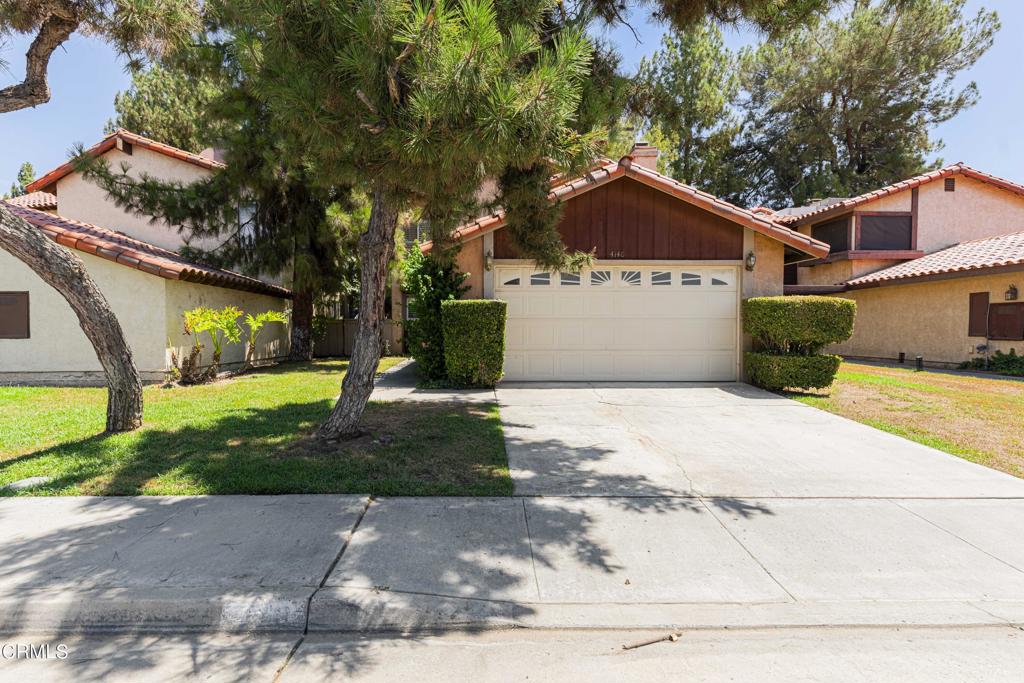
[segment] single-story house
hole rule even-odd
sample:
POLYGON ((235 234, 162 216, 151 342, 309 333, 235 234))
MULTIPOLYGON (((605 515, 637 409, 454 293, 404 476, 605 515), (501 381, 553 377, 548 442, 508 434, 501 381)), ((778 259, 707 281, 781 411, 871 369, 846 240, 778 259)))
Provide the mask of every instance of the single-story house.
POLYGON ((583 176, 556 184, 550 198, 565 205, 558 229, 568 249, 595 253, 595 265, 578 273, 544 271, 517 255, 503 231, 504 214, 499 211, 462 226, 455 234, 461 245, 458 267, 469 275, 467 298, 497 298, 508 302, 505 374, 506 380, 733 381, 742 378, 742 351, 749 345, 740 323, 742 298, 782 294, 785 263, 827 257, 829 245, 773 221, 769 216, 736 206, 656 172, 658 149, 641 143, 620 161, 606 161, 583 176))
MULTIPOLYGON (((124 332, 144 382, 163 381, 171 367, 171 352, 185 356, 194 339, 184 334, 183 311, 200 306, 219 308, 231 304, 252 315, 268 310, 287 311, 292 292, 279 285, 185 259, 176 252, 186 240, 174 227, 126 212, 105 198, 105 193, 66 164, 31 183, 28 194, 5 202, 5 208, 30 223, 53 241, 73 251, 80 258, 110 304, 124 332)), ((64 299, 17 258, 0 249, 0 384, 103 384, 103 371, 71 308, 64 299)), ((133 172, 169 179, 197 179, 221 165, 218 161, 173 148, 124 131, 115 132, 89 151, 107 157, 113 164, 128 163, 133 172)), ((255 358, 265 361, 285 357, 288 351, 289 331, 284 325, 269 325, 261 335, 255 358)), ((226 367, 238 366, 244 359, 243 344, 227 346, 221 363, 226 367)), ((209 361, 211 351, 207 341, 203 359, 209 361)))

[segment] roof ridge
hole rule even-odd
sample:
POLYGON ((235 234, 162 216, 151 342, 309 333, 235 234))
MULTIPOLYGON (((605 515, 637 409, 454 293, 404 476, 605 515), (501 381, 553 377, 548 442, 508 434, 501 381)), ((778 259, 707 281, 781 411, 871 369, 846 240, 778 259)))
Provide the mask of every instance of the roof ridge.
MULTIPOLYGON (((100 141, 87 148, 83 153, 95 157, 102 155, 114 148, 119 137, 127 142, 174 159, 212 170, 226 167, 225 163, 134 133, 122 128, 120 128, 102 137, 100 141)), ((26 190, 31 191, 43 190, 76 170, 73 158, 67 161, 48 172, 38 177, 26 186, 26 190)))
MULTIPOLYGON (((824 257, 828 252, 828 245, 808 235, 801 234, 774 220, 769 220, 743 207, 738 206, 716 196, 633 162, 632 156, 626 155, 618 161, 593 168, 582 176, 565 180, 551 188, 549 199, 557 201, 565 200, 623 176, 628 176, 645 184, 644 177, 657 189, 712 213, 717 213, 728 220, 731 214, 733 222, 778 240, 813 256, 824 257), (596 175, 603 171, 602 178, 596 175)), ((465 239, 472 235, 500 227, 503 222, 504 211, 482 218, 478 218, 461 225, 454 232, 457 239, 465 239)), ((421 250, 428 251, 432 246, 432 242, 421 244, 421 250)))
POLYGON ((163 277, 250 291, 287 298, 292 295, 288 289, 231 270, 206 265, 186 258, 177 253, 110 229, 0 200, 16 215, 37 227, 53 241, 64 246, 88 253, 145 272, 163 277))
POLYGON ((974 168, 963 162, 957 162, 910 177, 835 203, 800 214, 783 222, 787 224, 805 222, 808 218, 837 214, 873 200, 911 189, 949 175, 963 174, 970 178, 993 185, 1003 190, 1024 196, 1024 185, 974 168))

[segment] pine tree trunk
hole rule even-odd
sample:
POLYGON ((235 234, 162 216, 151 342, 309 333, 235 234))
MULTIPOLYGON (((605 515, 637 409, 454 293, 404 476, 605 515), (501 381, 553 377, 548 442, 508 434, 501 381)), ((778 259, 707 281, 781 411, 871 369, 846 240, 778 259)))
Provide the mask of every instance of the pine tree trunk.
POLYGON ((291 319, 291 340, 288 361, 310 361, 313 357, 313 338, 314 292, 306 290, 296 290, 294 294, 291 319))
POLYGON ((130 431, 141 426, 143 405, 142 384, 130 350, 118 321, 102 293, 89 274, 84 265, 71 251, 53 242, 40 230, 14 215, 0 203, 0 246, 31 268, 42 280, 55 289, 65 298, 78 317, 81 328, 92 345, 105 373, 108 390, 106 432, 130 431))
POLYGON ((360 274, 360 304, 358 329, 353 351, 343 383, 341 396, 327 421, 319 428, 318 437, 328 439, 346 438, 358 435, 360 420, 373 389, 374 378, 380 359, 382 343, 382 329, 385 322, 385 304, 389 266, 393 251, 399 210, 396 202, 379 186, 375 191, 368 230, 359 239, 360 274))

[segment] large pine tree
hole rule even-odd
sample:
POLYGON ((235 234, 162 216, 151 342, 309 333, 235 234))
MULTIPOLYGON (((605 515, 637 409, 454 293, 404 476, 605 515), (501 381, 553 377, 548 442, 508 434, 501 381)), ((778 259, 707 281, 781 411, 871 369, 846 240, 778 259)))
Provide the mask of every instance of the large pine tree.
MULTIPOLYGON (((162 219, 193 238, 215 238, 219 246, 209 251, 186 247, 184 255, 215 266, 235 268, 255 277, 280 276, 293 290, 289 360, 312 360, 314 307, 317 297, 350 291, 353 274, 349 257, 359 227, 346 224, 346 210, 353 201, 351 188, 321 183, 292 149, 292 137, 269 113, 266 104, 254 96, 230 49, 212 31, 190 50, 179 52, 173 62, 155 68, 134 79, 129 106, 119 106, 119 123, 126 123, 125 114, 136 127, 152 135, 190 136, 197 144, 214 146, 228 163, 205 180, 190 183, 172 182, 147 176, 134 177, 125 169, 114 169, 102 161, 83 154, 78 157, 78 168, 120 206, 137 214, 162 219), (151 108, 153 92, 167 94, 167 106, 151 108), (198 97, 186 91, 196 82, 205 84, 207 91, 198 97), (150 76, 159 73, 168 76, 163 85, 154 85, 150 76), (150 93, 139 100, 138 93, 150 93)), ((188 143, 188 137, 175 141, 188 143)))
POLYGON ((941 149, 941 142, 931 137, 932 129, 977 102, 979 92, 973 82, 964 83, 958 78, 988 50, 1000 25, 995 13, 981 9, 972 17, 965 15, 965 0, 907 0, 903 2, 856 0, 847 13, 819 19, 797 30, 768 41, 745 56, 744 85, 746 92, 744 133, 735 159, 750 190, 741 198, 748 203, 799 204, 812 197, 853 196, 924 171, 928 157, 941 149))
POLYGON ((370 223, 359 244, 361 279, 359 331, 339 402, 319 433, 329 439, 356 434, 380 356, 386 284, 399 213, 414 206, 423 207, 435 231, 450 229, 464 214, 484 178, 501 176, 505 170, 568 166, 593 156, 593 141, 571 126, 592 52, 582 30, 564 30, 542 45, 543 24, 550 19, 550 2, 470 0, 407 3, 401 0, 357 0, 353 2, 298 3, 266 1, 237 3, 236 53, 249 60, 246 68, 275 113, 303 138, 305 157, 327 183, 359 182, 372 197, 370 223))

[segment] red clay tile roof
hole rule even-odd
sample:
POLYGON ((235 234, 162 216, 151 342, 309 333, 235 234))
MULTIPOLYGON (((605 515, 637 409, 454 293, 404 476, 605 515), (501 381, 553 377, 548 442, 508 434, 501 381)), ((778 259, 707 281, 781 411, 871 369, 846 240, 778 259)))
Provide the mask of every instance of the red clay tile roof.
POLYGON ((16 205, 8 201, 6 205, 11 212, 36 226, 54 242, 132 268, 167 279, 184 281, 244 291, 249 291, 284 298, 292 298, 292 293, 288 290, 235 272, 209 267, 187 260, 175 253, 111 230, 16 205))
POLYGON ((927 276, 980 270, 988 268, 1019 265, 1024 266, 1024 231, 1000 236, 967 241, 937 252, 850 280, 846 285, 854 287, 927 276))
MULTIPOLYGON (((554 201, 565 201, 621 177, 627 177, 674 196, 680 199, 782 242, 803 252, 821 258, 826 257, 830 249, 827 244, 792 230, 758 213, 738 207, 707 193, 636 164, 628 155, 617 162, 603 159, 603 164, 591 170, 581 177, 556 185, 548 196, 554 201)), ((459 241, 490 232, 504 225, 504 211, 498 211, 492 214, 475 220, 456 229, 454 237, 459 241)), ((421 248, 425 251, 430 251, 431 243, 427 242, 421 248)))
POLYGON ((846 212, 863 204, 943 178, 956 175, 962 175, 997 187, 1020 196, 1024 196, 1024 185, 1019 184, 975 169, 959 161, 958 163, 910 178, 856 197, 844 199, 830 204, 826 204, 817 209, 794 216, 777 216, 776 221, 789 225, 801 225, 846 212))
POLYGON ((11 198, 6 201, 14 205, 42 210, 55 210, 57 207, 57 199, 55 195, 45 192, 37 191, 11 198))
MULTIPOLYGON (((120 129, 108 135, 98 143, 86 150, 86 153, 94 157, 102 155, 115 147, 119 139, 140 148, 145 149, 210 170, 225 167, 224 163, 159 142, 136 134, 123 129, 120 129)), ((56 168, 35 180, 25 188, 29 191, 46 190, 59 180, 74 171, 74 163, 70 161, 56 168)))

